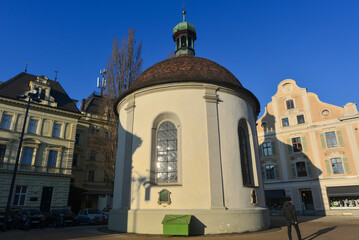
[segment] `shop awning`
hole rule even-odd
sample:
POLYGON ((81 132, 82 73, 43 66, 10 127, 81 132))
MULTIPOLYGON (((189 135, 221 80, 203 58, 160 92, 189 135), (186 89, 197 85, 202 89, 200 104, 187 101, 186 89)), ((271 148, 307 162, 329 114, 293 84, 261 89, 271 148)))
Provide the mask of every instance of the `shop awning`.
POLYGON ((355 186, 349 186, 331 187, 327 187, 327 195, 330 197, 336 197, 343 196, 341 197, 350 196, 359 196, 359 186, 357 185, 355 186))

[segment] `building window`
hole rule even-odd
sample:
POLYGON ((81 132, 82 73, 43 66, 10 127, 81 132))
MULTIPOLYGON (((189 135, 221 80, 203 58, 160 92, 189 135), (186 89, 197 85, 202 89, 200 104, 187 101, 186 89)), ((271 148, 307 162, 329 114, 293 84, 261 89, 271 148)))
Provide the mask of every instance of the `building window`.
POLYGON ((298 115, 297 118, 297 123, 300 124, 304 124, 305 122, 304 115, 298 115))
POLYGON ((95 174, 94 170, 89 170, 88 175, 88 181, 90 182, 94 182, 94 172, 95 174))
POLYGON ((0 163, 4 162, 6 150, 6 145, 4 145, 0 144, 0 163))
POLYGON ((294 104, 293 100, 288 100, 287 99, 286 104, 288 111, 289 109, 293 109, 294 108, 294 104))
POLYGON ((34 119, 30 119, 28 129, 28 133, 35 134, 37 133, 38 123, 39 121, 34 119))
POLYGON ((76 145, 79 145, 80 139, 80 134, 78 133, 76 133, 75 142, 76 145))
POLYGON ((299 137, 295 137, 297 138, 292 138, 292 142, 293 152, 302 152, 302 145, 301 138, 299 137))
POLYGON ((183 36, 181 38, 181 47, 186 47, 186 38, 187 37, 183 36))
POLYGON ((23 150, 23 152, 21 164, 24 165, 32 165, 33 154, 34 152, 34 148, 29 147, 25 147, 23 150))
POLYGON ((57 123, 55 123, 53 127, 52 137, 57 137, 58 139, 61 135, 61 131, 62 125, 57 123))
POLYGON ((76 153, 74 153, 73 158, 72 166, 77 166, 78 156, 78 154, 76 153))
POLYGON ((96 159, 96 153, 95 152, 91 152, 90 155, 90 160, 93 161, 96 159))
POLYGON ((272 165, 266 165, 265 168, 265 173, 266 179, 275 179, 275 176, 274 165, 270 164, 272 165))
POLYGON ((325 133, 325 136, 328 149, 329 148, 334 147, 338 147, 338 144, 336 136, 334 131, 330 132, 325 133))
POLYGON ((16 186, 16 188, 14 196, 13 206, 24 206, 25 202, 27 187, 25 186, 16 186))
POLYGON ((341 158, 332 158, 331 161, 331 163, 334 175, 335 174, 344 174, 344 171, 341 158))
POLYGON ((58 151, 51 150, 50 149, 48 158, 48 162, 47 166, 50 167, 55 168, 57 163, 58 151))
POLYGON ((297 162, 296 164, 297 176, 299 177, 303 177, 307 176, 306 163, 304 162, 297 162))
POLYGON ((176 49, 180 48, 179 47, 179 38, 177 38, 176 45, 176 49))
POLYGON ((270 156, 274 155, 272 153, 272 149, 271 142, 266 142, 264 143, 263 144, 263 152, 264 156, 270 156))
POLYGON ((13 116, 12 115, 4 114, 2 117, 1 128, 6 130, 10 130, 12 120, 13 116))
POLYGON ((192 41, 191 37, 188 37, 188 44, 189 48, 192 48, 192 41))
POLYGON ((95 133, 95 129, 93 128, 91 128, 91 134, 94 134, 95 133))
POLYGON ((245 120, 241 120, 238 128, 239 144, 240 155, 242 174, 243 185, 246 186, 252 186, 253 184, 253 177, 251 165, 252 162, 251 157, 250 147, 249 143, 250 143, 248 131, 247 126, 247 122, 246 124, 245 120))
POLYGON ((157 134, 157 161, 156 165, 157 169, 156 180, 157 183, 174 183, 178 182, 177 161, 177 130, 175 126, 172 122, 166 121, 161 124, 158 129, 157 134))
POLYGON ((283 118, 282 121, 282 126, 285 127, 289 126, 289 122, 288 118, 283 118))

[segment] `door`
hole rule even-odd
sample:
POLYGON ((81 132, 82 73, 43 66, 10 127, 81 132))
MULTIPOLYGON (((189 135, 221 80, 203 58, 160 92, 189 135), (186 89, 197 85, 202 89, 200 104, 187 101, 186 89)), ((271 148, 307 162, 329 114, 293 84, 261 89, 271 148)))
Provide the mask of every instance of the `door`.
POLYGON ((53 187, 43 187, 42 195, 41 199, 40 210, 43 212, 49 212, 51 207, 51 203, 53 190, 53 187))
POLYGON ((303 214, 314 214, 314 206, 313 202, 312 191, 309 189, 302 189, 301 191, 300 189, 301 195, 302 206, 303 214))

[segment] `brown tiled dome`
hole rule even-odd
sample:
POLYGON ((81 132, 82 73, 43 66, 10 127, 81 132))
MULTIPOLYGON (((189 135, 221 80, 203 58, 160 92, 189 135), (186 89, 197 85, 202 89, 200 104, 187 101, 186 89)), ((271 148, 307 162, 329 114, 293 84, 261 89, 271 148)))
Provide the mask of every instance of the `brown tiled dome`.
POLYGON ((145 70, 134 82, 128 91, 132 91, 149 86, 165 83, 180 82, 197 82, 212 83, 218 85, 222 85, 236 87, 242 87, 242 86, 235 76, 225 68, 214 62, 204 58, 196 57, 189 55, 183 55, 171 58, 160 62, 145 70))
POLYGON ((140 89, 156 85, 169 83, 190 82, 194 82, 207 83, 225 87, 235 90, 253 106, 254 112, 257 117, 260 107, 258 100, 251 92, 244 88, 235 76, 225 68, 218 64, 205 58, 195 57, 191 55, 180 55, 180 56, 167 59, 156 64, 147 69, 138 77, 127 91, 120 95, 114 105, 115 113, 117 110, 117 105, 121 99, 127 96, 127 95, 140 89))

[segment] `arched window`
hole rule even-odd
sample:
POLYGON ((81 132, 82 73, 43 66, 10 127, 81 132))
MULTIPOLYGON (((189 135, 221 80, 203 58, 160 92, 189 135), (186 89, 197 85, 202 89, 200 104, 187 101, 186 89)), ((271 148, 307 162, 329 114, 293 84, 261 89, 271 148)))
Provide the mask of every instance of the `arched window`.
POLYGON ((186 38, 187 37, 183 36, 181 38, 181 47, 186 47, 186 38))
POLYGON ((165 121, 158 126, 156 137, 157 148, 156 161, 156 183, 178 183, 177 158, 177 128, 173 123, 169 121, 165 121))
POLYGON ((252 159, 251 155, 250 142, 247 126, 245 120, 241 120, 238 127, 239 145, 240 155, 241 165, 243 184, 245 186, 251 186, 254 184, 253 181, 252 159))

